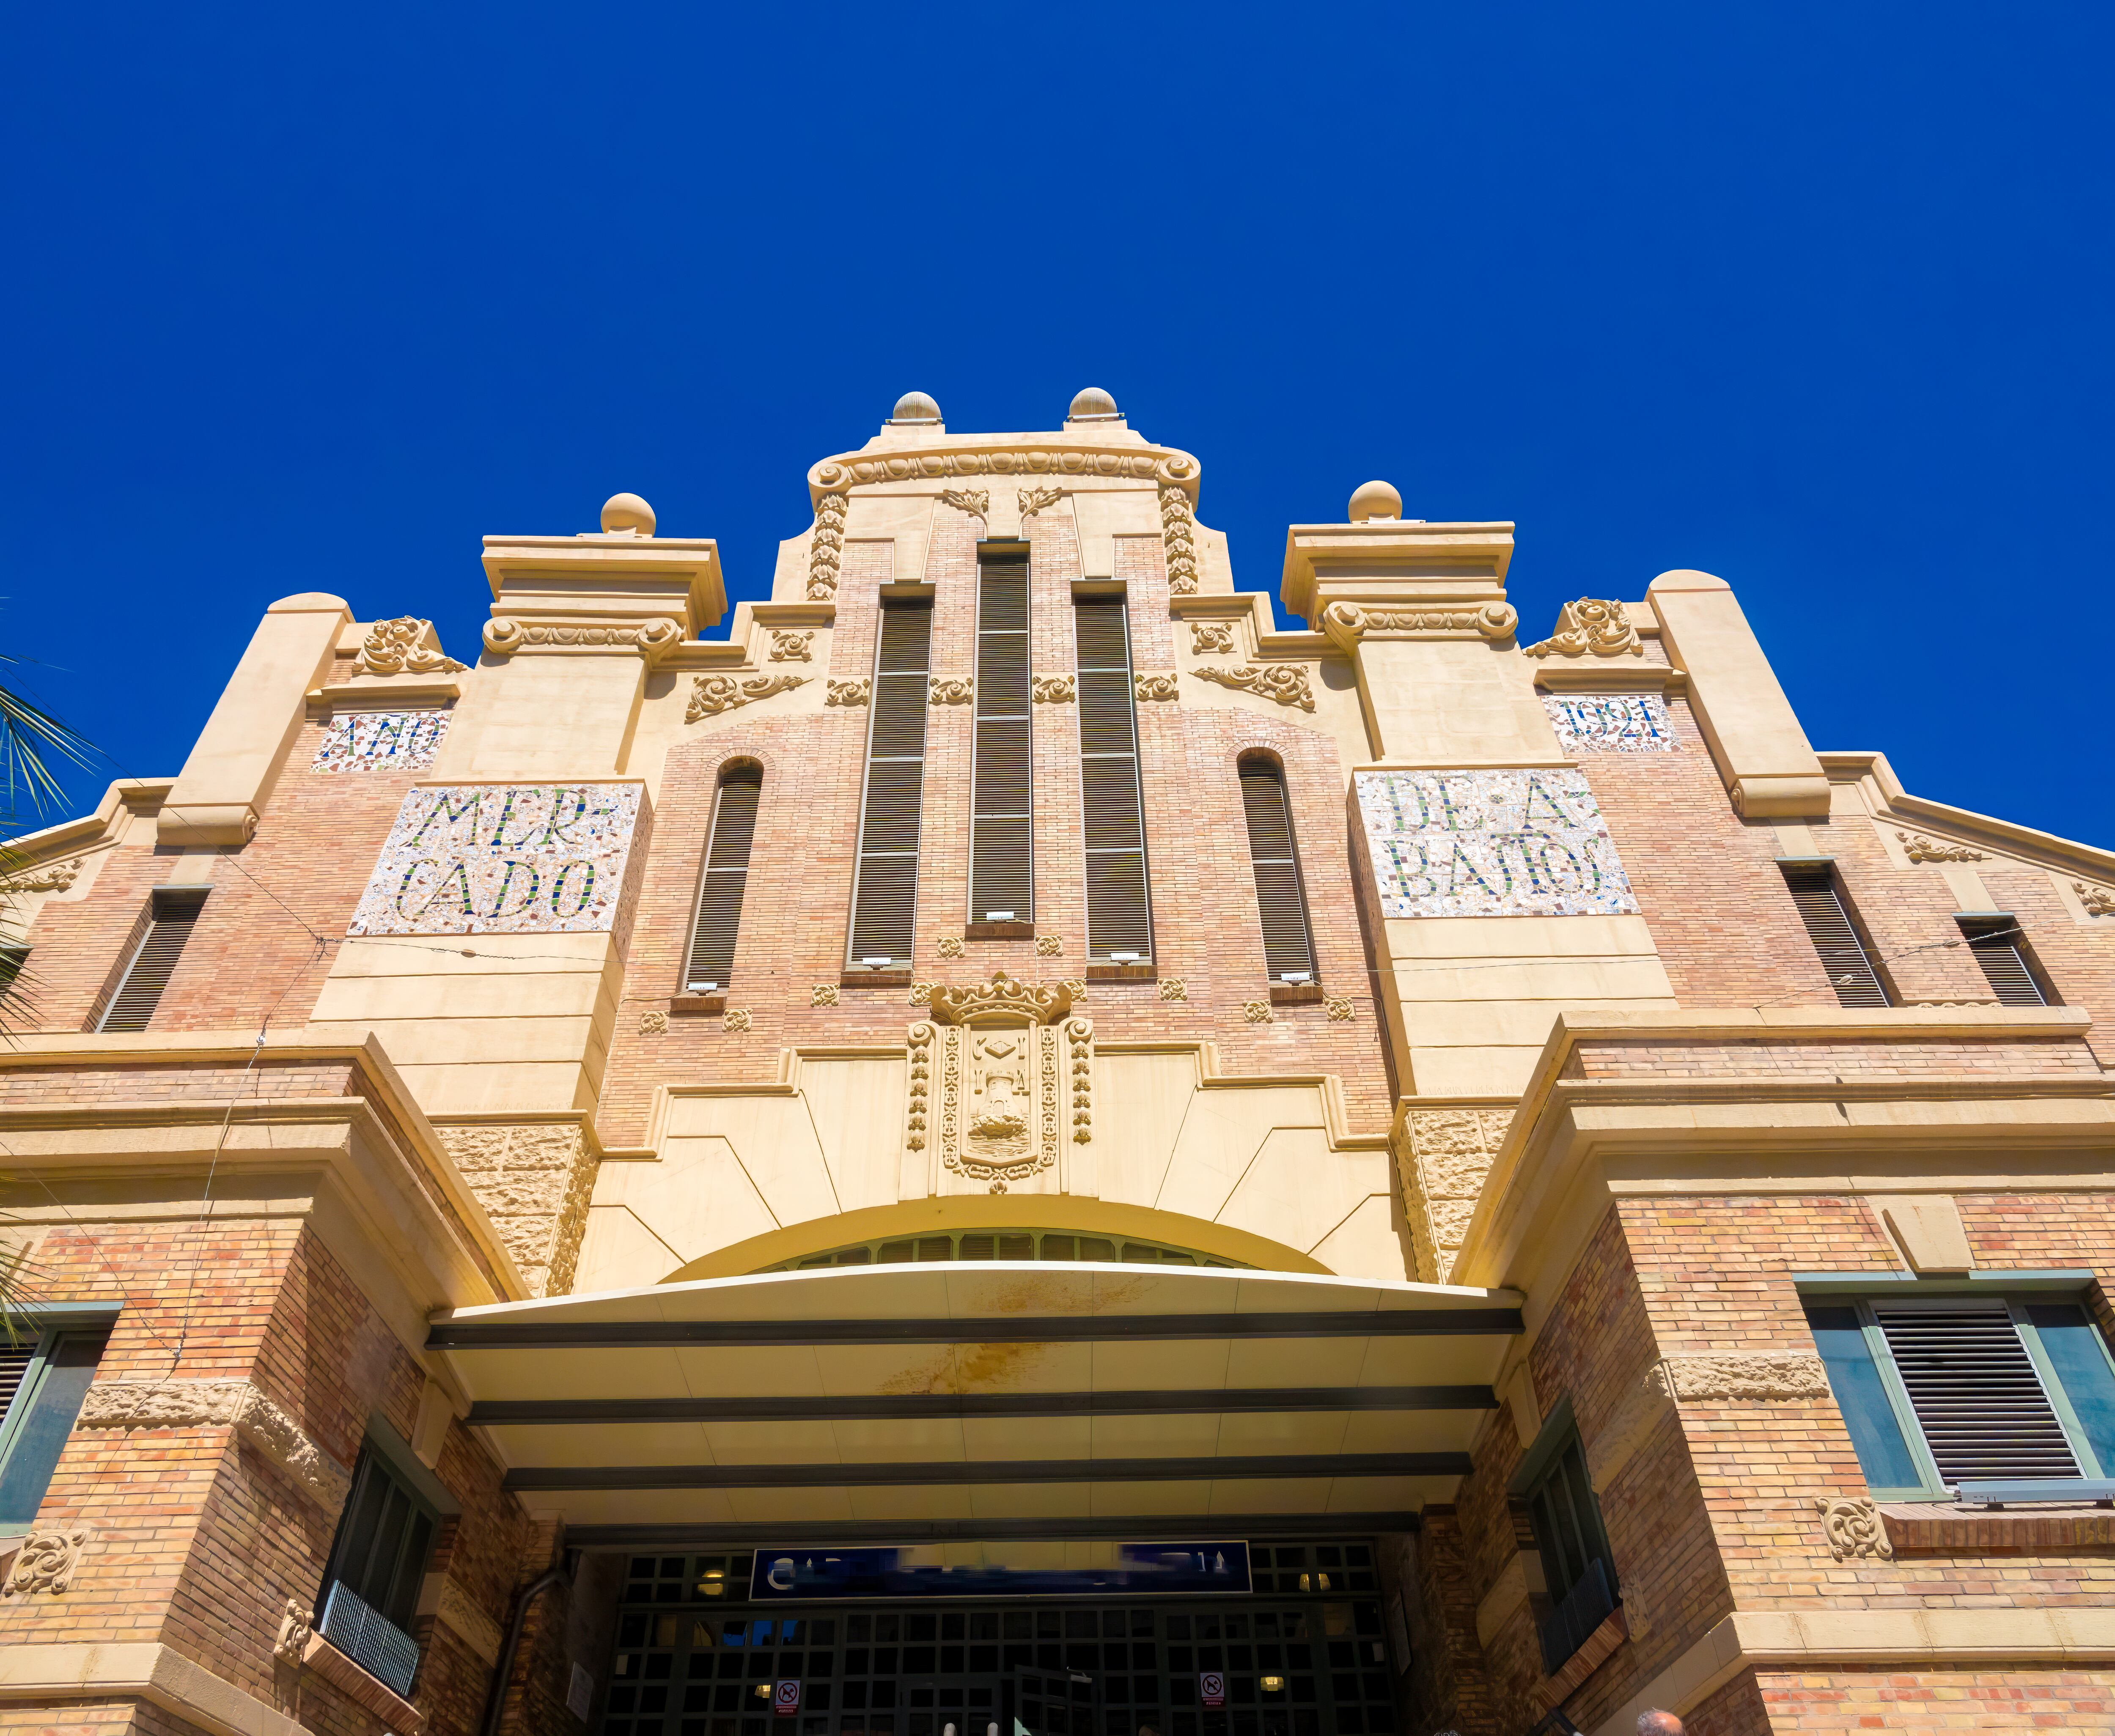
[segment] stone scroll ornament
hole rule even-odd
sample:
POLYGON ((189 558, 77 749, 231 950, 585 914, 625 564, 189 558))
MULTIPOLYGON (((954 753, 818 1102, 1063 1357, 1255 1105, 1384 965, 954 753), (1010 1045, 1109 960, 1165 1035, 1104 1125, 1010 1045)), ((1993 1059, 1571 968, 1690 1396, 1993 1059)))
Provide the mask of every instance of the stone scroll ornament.
POLYGON ((1354 779, 1367 850, 1384 918, 1636 914, 1640 907, 1585 774, 1571 769, 1360 772, 1354 779))
POLYGON ((686 724, 697 722, 707 716, 717 715, 805 685, 813 677, 791 674, 780 674, 741 678, 727 673, 694 676, 692 692, 686 712, 686 724))
POLYGON ((1821 1517, 1824 1535, 1833 1558, 1837 1560, 1867 1556, 1891 1560, 1894 1553, 1883 1517, 1871 1499, 1817 1496, 1813 1505, 1821 1517))
POLYGON ((1550 639, 1522 648, 1524 655, 1539 658, 1556 655, 1573 658, 1590 655, 1603 657, 1622 656, 1643 657, 1643 644, 1622 603, 1611 600, 1581 598, 1563 605, 1556 631, 1550 639))
POLYGON ((1200 678, 1229 688, 1248 691, 1275 702, 1311 712, 1316 708, 1306 666, 1295 664, 1243 665, 1233 667, 1201 666, 1191 672, 1200 678))
POLYGON ((860 677, 846 680, 829 680, 827 683, 825 705, 833 707, 856 707, 869 704, 870 694, 870 677, 860 677))
POLYGON ((0 1596, 62 1594, 69 1590, 85 1550, 93 1534, 87 1525, 63 1528, 34 1529, 25 1537, 14 1558, 0 1596))
POLYGON ((1195 517, 1189 495, 1182 487, 1163 484, 1159 494, 1166 568, 1171 596, 1195 595, 1199 590, 1199 580, 1195 546, 1195 517))
POLYGON ((641 790, 636 784, 427 786, 407 793, 346 932, 351 936, 612 932, 630 895, 635 838, 641 827, 641 790))
POLYGON ((467 666, 442 653, 430 621, 408 616, 377 622, 369 628, 355 664, 354 676, 439 675, 464 671, 467 666))
POLYGON ((834 599, 841 572, 848 496, 842 492, 824 493, 817 502, 814 527, 812 535, 806 594, 810 601, 827 601, 834 599))

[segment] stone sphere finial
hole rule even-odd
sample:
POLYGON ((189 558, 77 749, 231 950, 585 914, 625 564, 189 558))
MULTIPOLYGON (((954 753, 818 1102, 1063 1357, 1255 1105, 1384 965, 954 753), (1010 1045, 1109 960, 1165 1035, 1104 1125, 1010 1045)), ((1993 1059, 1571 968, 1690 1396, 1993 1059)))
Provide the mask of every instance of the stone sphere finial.
POLYGON ((601 508, 600 525, 604 533, 626 533, 649 538, 655 534, 656 516, 648 502, 633 492, 617 492, 608 498, 601 508))
POLYGON ((1113 396, 1103 388, 1090 387, 1078 392, 1071 402, 1067 420, 1119 419, 1122 415, 1113 396))
POLYGON ((938 424, 943 421, 942 413, 935 401, 925 393, 915 391, 905 393, 895 405, 890 419, 891 423, 900 424, 938 424))
POLYGON ((1374 480, 1362 484, 1351 496, 1348 508, 1348 520, 1355 523, 1374 520, 1399 520, 1402 515, 1402 498, 1397 489, 1385 481, 1374 480))

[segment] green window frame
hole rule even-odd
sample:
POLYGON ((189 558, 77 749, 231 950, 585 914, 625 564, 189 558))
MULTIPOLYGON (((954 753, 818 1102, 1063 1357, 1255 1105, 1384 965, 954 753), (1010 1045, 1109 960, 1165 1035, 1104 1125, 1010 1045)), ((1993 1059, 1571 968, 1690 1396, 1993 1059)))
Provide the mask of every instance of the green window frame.
POLYGON ((1948 1500, 1961 1480, 2104 1479, 2115 1477, 2115 1356, 2078 1293, 2039 1289, 1993 1295, 1990 1284, 1902 1285, 1848 1294, 1834 1285, 1802 1294, 1809 1324, 1871 1495, 1881 1500, 1948 1500), (1944 1332, 1964 1321, 1973 1327, 1975 1341, 1944 1342, 1944 1332), (1934 1331, 1921 1334, 1920 1317, 1929 1317, 1934 1331))
POLYGON ((1559 1402, 1507 1484, 1509 1505, 1528 1518, 1542 1562, 1549 1606, 1537 1617, 1545 1670, 1554 1674, 1621 1601, 1617 1569, 1569 1397, 1559 1402))
POLYGON ((15 1344, 0 1349, 0 1356, 21 1376, 0 1417, 0 1532, 25 1532, 33 1524, 113 1327, 110 1315, 53 1321, 25 1331, 18 1321, 15 1344))

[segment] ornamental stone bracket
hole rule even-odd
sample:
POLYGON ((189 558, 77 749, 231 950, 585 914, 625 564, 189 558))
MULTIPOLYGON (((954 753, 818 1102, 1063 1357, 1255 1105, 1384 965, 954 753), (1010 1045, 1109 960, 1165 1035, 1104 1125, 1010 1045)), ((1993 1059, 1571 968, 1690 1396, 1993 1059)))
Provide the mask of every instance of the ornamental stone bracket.
POLYGON ((1623 604, 1613 600, 1581 598, 1562 605, 1555 633, 1544 641, 1524 648, 1524 655, 1539 658, 1556 655, 1575 658, 1590 654, 1598 657, 1643 657, 1643 643, 1623 604))
MULTIPOLYGON (((695 676, 685 719, 686 724, 697 722, 707 717, 723 713, 805 685, 813 677, 791 674, 761 675, 745 679, 730 674, 713 674, 695 676)), ((841 703, 864 703, 864 692, 860 700, 841 703)))
POLYGON ((1323 612, 1319 625, 1332 644, 1347 655, 1355 653, 1361 639, 1369 636, 1387 639, 1457 639, 1478 637, 1496 643, 1513 636, 1517 626, 1518 612, 1510 603, 1495 602, 1470 608, 1374 608, 1341 601, 1331 603, 1323 612))
POLYGON ((342 1506, 350 1491, 351 1475, 319 1448, 291 1414, 248 1380, 174 1380, 95 1382, 87 1389, 76 1426, 79 1429, 155 1430, 231 1426, 239 1437, 278 1466, 319 1505, 332 1512, 342 1506))
POLYGON ((1892 1560, 1894 1554, 1883 1518, 1873 1500, 1817 1496, 1812 1504, 1821 1518, 1824 1532, 1833 1559, 1839 1561, 1864 1556, 1892 1560))
POLYGON ((1232 667, 1203 666, 1191 671, 1194 676, 1225 687, 1248 691, 1287 706, 1294 706, 1309 712, 1314 712, 1315 703, 1306 666, 1295 664, 1246 664, 1232 667))
POLYGON ((32 1529, 24 1539, 12 1560, 0 1597, 37 1595, 62 1595, 68 1590, 94 1532, 86 1525, 63 1528, 32 1529))
POLYGON ((644 657, 650 666, 658 663, 683 643, 683 631, 677 621, 667 617, 599 625, 523 620, 496 616, 484 625, 483 642, 488 653, 508 657, 528 653, 600 653, 631 648, 644 657))
POLYGON ((378 621, 370 625, 351 672, 358 676, 432 676, 462 672, 468 666, 443 654, 432 621, 407 616, 378 621))

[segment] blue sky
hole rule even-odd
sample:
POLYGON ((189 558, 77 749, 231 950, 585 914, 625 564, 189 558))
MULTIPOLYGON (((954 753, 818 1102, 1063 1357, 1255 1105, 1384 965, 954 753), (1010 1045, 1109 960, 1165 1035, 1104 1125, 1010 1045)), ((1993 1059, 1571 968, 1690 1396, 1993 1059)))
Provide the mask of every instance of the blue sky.
POLYGON ((1412 516, 1516 520, 1512 595, 1536 637, 1567 597, 1636 597, 1661 570, 1701 566, 1732 582, 1820 749, 1883 749, 1912 790, 2095 842, 2115 845, 2104 715, 2110 460, 2108 12, 2088 7, 1782 6, 1006 8, 100 7, 16 10, 0 71, 7 235, 0 647, 41 661, 28 684, 135 773, 174 773, 264 604, 301 589, 342 593, 360 616, 430 612, 452 652, 471 656, 486 604, 478 537, 584 530, 614 489, 645 493, 668 534, 717 536, 735 595, 763 593, 776 543, 805 524, 805 467, 868 437, 902 390, 933 392, 957 429, 1052 428, 1080 386, 1107 387, 1142 432, 1202 458, 1204 520, 1229 532, 1238 584, 1275 593, 1287 522, 1333 518, 1369 475, 1395 481, 1412 516))

